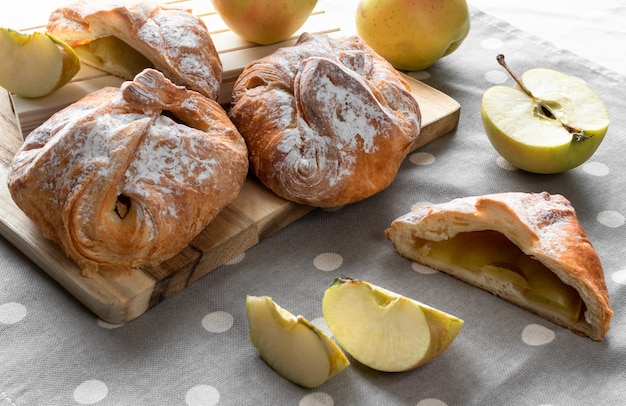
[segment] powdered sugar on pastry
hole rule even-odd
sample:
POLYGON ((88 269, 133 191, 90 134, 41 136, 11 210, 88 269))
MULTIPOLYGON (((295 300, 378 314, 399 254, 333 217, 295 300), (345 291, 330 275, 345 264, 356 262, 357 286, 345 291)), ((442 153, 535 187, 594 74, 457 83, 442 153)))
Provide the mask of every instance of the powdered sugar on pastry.
MULTIPOLYGON (((113 36, 123 41, 147 58, 154 66, 173 82, 197 91, 212 99, 217 99, 221 83, 222 65, 206 26, 202 20, 187 10, 150 1, 110 2, 95 2, 87 0, 79 0, 58 9, 51 13, 47 27, 47 31, 74 46, 88 44, 94 40, 113 36)), ((116 70, 112 65, 109 73, 119 76, 122 69, 116 70)), ((133 77, 124 77, 129 80, 133 77)))
POLYGON ((39 226, 46 237, 60 244, 64 251, 79 264, 85 274, 104 269, 118 273, 132 268, 158 264, 178 253, 229 203, 237 196, 247 174, 248 164, 246 147, 242 138, 219 104, 197 93, 173 84, 158 71, 150 69, 138 75, 133 82, 125 82, 120 89, 107 88, 94 92, 56 114, 29 135, 12 162, 9 177, 9 189, 16 204, 39 226), (167 110, 185 125, 163 114, 167 110))
POLYGON ((419 107, 399 73, 357 37, 335 39, 322 35, 303 34, 295 46, 280 49, 268 57, 255 61, 246 67, 234 86, 230 116, 246 140, 250 153, 251 167, 262 182, 277 194, 287 199, 315 206, 328 207, 351 203, 368 197, 387 187, 394 179, 400 164, 419 133, 420 127, 419 107))

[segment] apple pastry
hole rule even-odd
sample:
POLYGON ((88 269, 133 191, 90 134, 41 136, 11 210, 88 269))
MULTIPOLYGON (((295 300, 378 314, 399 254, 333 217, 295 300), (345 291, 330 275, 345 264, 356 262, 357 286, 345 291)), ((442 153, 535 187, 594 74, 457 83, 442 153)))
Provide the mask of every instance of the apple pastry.
POLYGON ((512 192, 455 199, 445 203, 419 206, 393 221, 385 233, 399 254, 416 262, 444 272, 485 290, 568 329, 596 340, 602 340, 609 328, 612 315, 602 265, 596 252, 582 227, 570 202, 562 196, 546 193, 516 193, 512 192))
POLYGON ((264 185, 283 198, 300 203, 320 207, 340 206, 366 198, 386 188, 394 179, 401 163, 419 134, 421 118, 418 104, 400 73, 356 36, 334 39, 325 35, 304 33, 294 46, 282 48, 271 54, 246 66, 234 85, 229 115, 245 139, 248 147, 251 168, 264 185))
POLYGON ((109 73, 130 80, 144 68, 151 67, 159 70, 174 83, 199 92, 212 99, 218 99, 222 74, 222 64, 206 26, 202 20, 187 10, 150 1, 121 2, 79 0, 55 10, 50 15, 47 27, 47 32, 66 42, 75 49, 84 62, 109 73))
POLYGON ((58 243, 66 254, 75 261, 87 276, 99 271, 114 275, 137 267, 157 265, 178 253, 228 204, 237 197, 247 175, 248 163, 245 142, 220 105, 215 101, 195 92, 174 84, 154 69, 147 69, 118 88, 104 88, 88 95, 55 114, 29 135, 11 163, 8 184, 11 196, 20 209, 41 229, 45 237, 58 243))

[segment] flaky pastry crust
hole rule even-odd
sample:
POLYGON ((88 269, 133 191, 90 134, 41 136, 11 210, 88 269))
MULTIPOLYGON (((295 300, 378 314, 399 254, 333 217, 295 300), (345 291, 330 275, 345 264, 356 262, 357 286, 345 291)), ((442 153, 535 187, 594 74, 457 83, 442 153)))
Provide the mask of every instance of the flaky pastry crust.
POLYGON ((148 69, 139 74, 133 82, 125 82, 121 88, 105 88, 88 95, 55 114, 29 135, 11 163, 8 184, 12 199, 42 231, 45 237, 58 243, 67 255, 79 265, 86 276, 101 270, 113 275, 138 267, 157 265, 181 251, 229 203, 236 198, 246 178, 248 166, 247 151, 243 139, 218 103, 198 93, 173 84, 156 70, 148 69))
POLYGON ((459 198, 440 204, 428 204, 415 207, 408 213, 394 220, 385 233, 399 254, 416 262, 444 272, 499 296, 521 307, 534 312, 551 321, 595 340, 601 340, 609 329, 612 316, 603 270, 600 260, 588 237, 579 222, 574 209, 569 201, 561 195, 543 193, 505 193, 459 198), (448 262, 429 258, 428 252, 418 249, 418 240, 437 241, 447 240, 460 233, 492 229, 504 235, 527 255, 539 261, 567 285, 573 287, 581 297, 586 308, 583 319, 574 322, 557 314, 530 308, 526 302, 512 292, 496 285, 472 272, 448 262))
POLYGON ((401 75, 386 61, 355 36, 337 39, 326 36, 304 33, 295 46, 282 48, 270 55, 248 64, 235 83, 229 115, 245 139, 249 149, 251 167, 260 180, 270 189, 283 198, 312 206, 331 207, 352 203, 370 196, 386 188, 394 179, 401 163, 419 134, 421 119, 419 106, 401 75))
MULTIPOLYGON (((113 36, 123 41, 144 56, 171 81, 201 93, 210 98, 216 100, 219 94, 222 75, 222 64, 206 26, 202 20, 194 15, 190 11, 149 1, 141 1, 79 0, 53 11, 48 20, 47 31, 74 47, 86 44, 96 39, 113 36)), ((120 71, 103 66, 109 73, 120 76, 120 71)), ((123 78, 131 80, 132 76, 123 78)))

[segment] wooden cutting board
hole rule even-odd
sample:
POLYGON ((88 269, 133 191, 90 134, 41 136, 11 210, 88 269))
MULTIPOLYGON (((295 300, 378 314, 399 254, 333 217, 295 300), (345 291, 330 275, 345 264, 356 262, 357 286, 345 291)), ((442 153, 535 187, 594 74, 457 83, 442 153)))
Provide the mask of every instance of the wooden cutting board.
MULTIPOLYGON (((238 198, 232 203, 178 255, 157 267, 140 269, 113 279, 99 274, 89 278, 82 276, 77 266, 65 256, 57 245, 45 239, 37 228, 12 201, 7 186, 7 176, 11 159, 21 144, 23 137, 57 111, 86 94, 104 86, 118 86, 122 80, 84 66, 73 82, 48 97, 32 100, 13 97, 0 88, 0 234, 16 247, 101 319, 110 323, 122 323, 130 321, 244 251, 312 210, 308 207, 287 201, 276 196, 252 177, 247 179, 238 198)), ((280 46, 291 45, 299 33, 305 31, 339 36, 344 34, 326 16, 324 10, 316 10, 303 28, 289 40, 272 46, 254 46, 240 39, 227 28, 211 8, 210 1, 179 1, 175 4, 191 7, 206 22, 224 65, 224 84, 219 101, 228 102, 234 81, 247 63, 270 53, 280 46)), ((447 95, 406 75, 423 114, 421 136, 412 149, 416 149, 453 130, 458 124, 461 106, 447 95)))

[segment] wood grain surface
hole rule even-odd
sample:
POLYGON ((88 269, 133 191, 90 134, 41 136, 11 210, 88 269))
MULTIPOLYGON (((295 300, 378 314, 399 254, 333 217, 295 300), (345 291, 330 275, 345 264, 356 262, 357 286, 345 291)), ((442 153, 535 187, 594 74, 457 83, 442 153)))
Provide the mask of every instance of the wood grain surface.
MULTIPOLYGON (((251 176, 247 179, 238 198, 233 202, 179 254, 157 267, 139 269, 117 277, 98 274, 92 277, 83 277, 78 267, 66 257, 57 245, 45 239, 37 228, 12 201, 7 186, 7 176, 11 159, 21 144, 23 137, 55 112, 88 93, 104 86, 118 86, 122 80, 84 66, 73 82, 48 97, 30 100, 13 97, 0 88, 0 234, 15 246, 101 319, 110 323, 124 323, 139 316, 152 307, 182 290, 187 286, 270 235, 310 212, 312 208, 287 201, 276 196, 251 176)), ((228 30, 212 10, 200 10, 200 15, 207 23, 224 65, 224 84, 220 98, 222 102, 229 100, 233 82, 247 63, 270 53, 278 47, 292 44, 298 33, 284 43, 260 47, 247 43, 228 30)), ((451 131, 457 126, 460 114, 460 106, 453 98, 408 76, 409 83, 422 111, 422 132, 412 151, 451 131)), ((301 31, 341 35, 340 30, 324 17, 324 10, 316 10, 301 31)))

